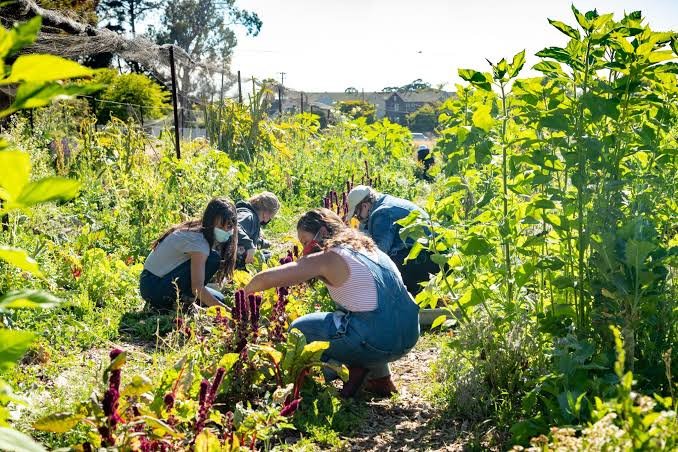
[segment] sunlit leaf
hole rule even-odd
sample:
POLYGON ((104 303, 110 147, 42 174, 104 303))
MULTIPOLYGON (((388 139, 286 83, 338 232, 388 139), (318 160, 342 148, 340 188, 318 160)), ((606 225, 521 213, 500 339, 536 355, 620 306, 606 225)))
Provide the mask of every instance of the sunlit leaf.
POLYGON ((28 184, 24 188, 14 203, 24 208, 30 206, 40 203, 58 200, 68 200, 74 198, 78 194, 81 184, 77 181, 56 176, 51 176, 28 184))
MULTIPOLYGON (((0 259, 17 268, 37 275, 41 275, 38 264, 33 258, 31 258, 25 250, 18 248, 14 248, 0 245, 0 259)), ((0 309, 2 308, 1 301, 0 303, 0 309)))
POLYGON ((55 433, 64 433, 73 429, 85 416, 81 414, 69 413, 57 413, 48 415, 37 420, 37 421, 31 426, 37 430, 45 431, 55 433))
POLYGON ((437 317, 434 320, 431 325, 431 329, 434 329, 438 327, 444 323, 447 318, 448 317, 444 314, 437 317))
POLYGON ((549 23, 563 33, 572 38, 579 40, 580 36, 579 31, 564 23, 559 21, 548 19, 549 23))
POLYGON ((30 157, 28 153, 20 151, 9 150, 5 151, 0 151, 0 188, 5 189, 0 191, 0 199, 11 201, 19 196, 24 187, 29 182, 31 168, 30 157))
POLYGON ((0 312, 12 309, 43 309, 53 307, 62 302, 63 301, 47 292, 33 289, 20 289, 10 291, 5 294, 0 296, 0 312))
POLYGON ((0 84, 9 84, 23 82, 40 82, 62 80, 74 78, 87 77, 94 75, 94 71, 73 61, 62 58, 54 55, 44 54, 27 54, 19 56, 12 66, 12 70, 9 76, 3 80, 0 80, 0 84))
POLYGON ((195 444, 193 450, 196 452, 222 452, 221 444, 219 438, 213 433, 209 430, 203 429, 200 433, 195 440, 195 444))
POLYGON ((473 114, 472 119, 474 126, 485 131, 485 132, 489 132, 492 128, 495 123, 495 121, 491 114, 491 105, 480 105, 473 114))
POLYGON ((512 62, 509 67, 508 72, 509 78, 513 78, 516 77, 525 64, 525 49, 516 54, 513 58, 512 62))
POLYGON ((491 89, 492 76, 489 74, 477 71, 470 69, 459 69, 458 72, 459 76, 464 80, 471 83, 475 87, 488 91, 492 90, 491 89))
POLYGON ((44 448, 30 437, 16 430, 5 427, 0 427, 0 450, 11 452, 47 452, 44 448))
POLYGON ((29 348, 35 336, 33 332, 4 329, 0 329, 0 370, 4 370, 14 365, 24 354, 29 348))

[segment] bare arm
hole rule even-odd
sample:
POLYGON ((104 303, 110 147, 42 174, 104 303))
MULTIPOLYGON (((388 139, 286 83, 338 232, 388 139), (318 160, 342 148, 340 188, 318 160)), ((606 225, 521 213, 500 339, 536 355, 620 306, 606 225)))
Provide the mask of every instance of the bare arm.
POLYGON ((349 270, 347 265, 340 256, 332 252, 324 252, 301 258, 294 262, 260 272, 252 279, 245 289, 246 293, 258 292, 275 287, 280 287, 296 285, 309 280, 313 278, 322 277, 331 285, 342 285, 348 278, 349 274, 349 270))
POLYGON ((201 253, 194 252, 196 253, 190 253, 191 259, 191 287, 193 295, 198 297, 201 302, 207 306, 223 306, 206 288, 204 283, 205 281, 205 268, 207 256, 201 253))

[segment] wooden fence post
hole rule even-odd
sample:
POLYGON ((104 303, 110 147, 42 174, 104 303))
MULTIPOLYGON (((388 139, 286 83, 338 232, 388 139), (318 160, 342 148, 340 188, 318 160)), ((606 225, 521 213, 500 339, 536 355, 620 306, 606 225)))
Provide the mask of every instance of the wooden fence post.
POLYGON ((171 68, 172 90, 172 98, 173 108, 174 124, 175 146, 176 155, 178 159, 181 159, 180 145, 179 130, 179 119, 177 101, 177 85, 175 64, 174 57, 173 45, 169 47, 170 64, 171 68))

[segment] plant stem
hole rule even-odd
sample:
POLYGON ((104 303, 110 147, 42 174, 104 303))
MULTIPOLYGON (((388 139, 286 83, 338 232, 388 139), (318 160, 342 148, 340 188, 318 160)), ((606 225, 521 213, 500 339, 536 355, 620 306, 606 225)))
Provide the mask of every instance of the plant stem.
POLYGON ((511 254, 509 238, 508 217, 508 193, 507 180, 508 176, 507 171, 507 153, 506 132, 508 117, 506 102, 505 86, 503 82, 500 84, 502 100, 502 110, 503 114, 502 123, 502 167, 503 203, 503 223, 506 229, 506 234, 503 238, 504 244, 504 251, 506 274, 507 300, 510 305, 513 301, 513 288, 511 264, 511 254))

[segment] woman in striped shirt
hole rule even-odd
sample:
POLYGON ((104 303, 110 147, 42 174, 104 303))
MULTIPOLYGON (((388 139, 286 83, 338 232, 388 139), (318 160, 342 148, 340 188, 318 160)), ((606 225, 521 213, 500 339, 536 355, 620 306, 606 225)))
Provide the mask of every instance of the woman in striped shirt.
POLYGON ((261 272, 252 279, 245 290, 250 294, 271 288, 295 285, 317 277, 324 282, 337 306, 336 312, 319 312, 303 316, 292 323, 291 328, 298 328, 309 341, 328 341, 330 346, 323 355, 324 360, 346 364, 349 368, 349 379, 344 385, 341 396, 352 397, 367 379, 366 390, 384 396, 397 392, 391 379, 388 364, 405 355, 417 342, 419 335, 418 309, 404 285, 399 271, 387 255, 380 251, 369 237, 345 225, 339 216, 327 209, 315 209, 303 215, 297 225, 298 238, 304 246, 304 257, 295 262, 261 272))

